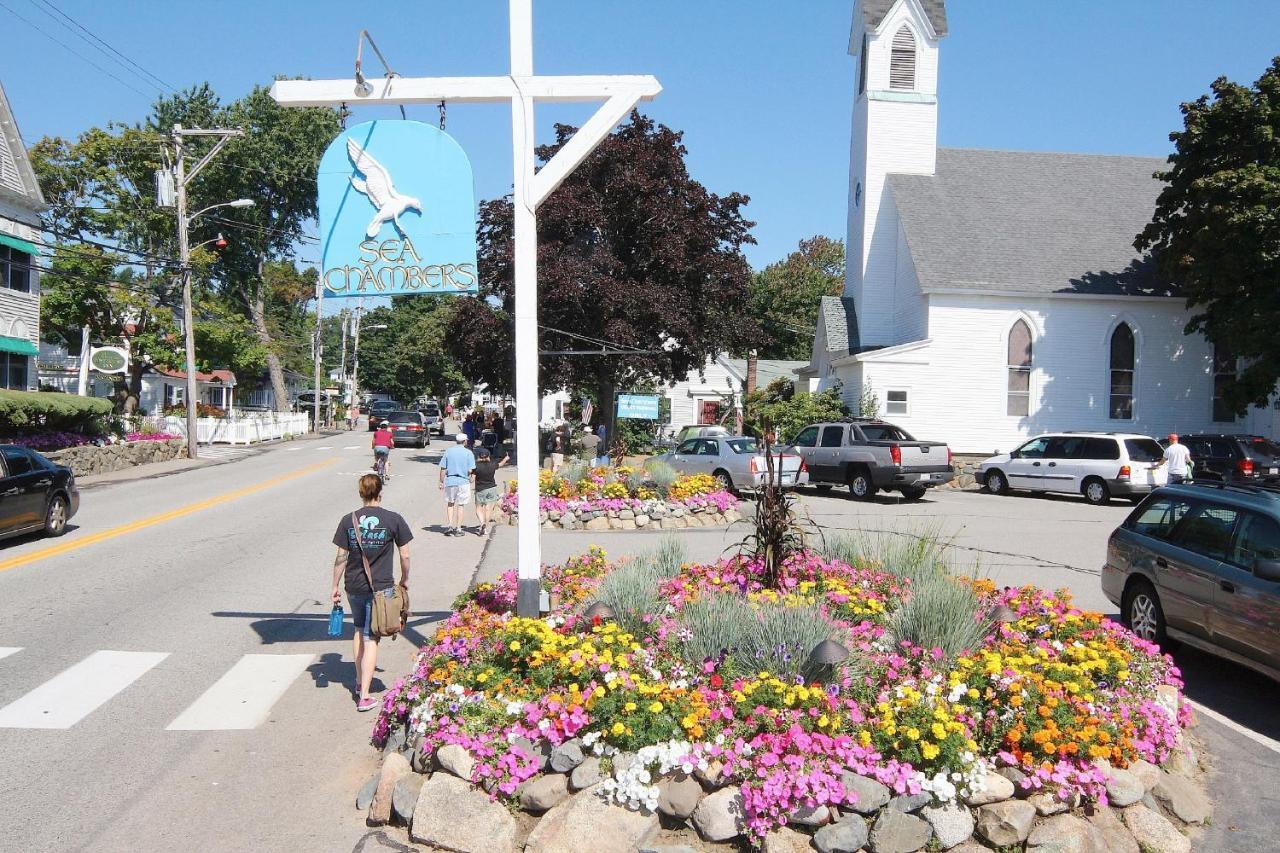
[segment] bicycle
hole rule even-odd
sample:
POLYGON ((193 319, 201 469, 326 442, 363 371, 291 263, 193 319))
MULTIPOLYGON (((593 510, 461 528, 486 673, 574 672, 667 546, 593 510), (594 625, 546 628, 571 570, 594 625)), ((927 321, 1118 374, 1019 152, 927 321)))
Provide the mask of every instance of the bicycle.
POLYGON ((384 484, 390 479, 390 475, 386 472, 387 463, 389 459, 389 453, 383 453, 379 454, 375 454, 375 463, 374 468, 376 473, 384 484))

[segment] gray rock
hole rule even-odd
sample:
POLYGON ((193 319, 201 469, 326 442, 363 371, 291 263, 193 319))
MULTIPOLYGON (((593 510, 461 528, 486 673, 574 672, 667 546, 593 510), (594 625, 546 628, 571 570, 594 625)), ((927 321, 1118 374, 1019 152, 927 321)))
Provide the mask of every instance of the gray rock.
POLYGON ((659 793, 657 808, 659 812, 675 818, 686 819, 692 815, 702 797, 702 786, 692 777, 682 773, 675 776, 665 778, 658 783, 659 793))
POLYGON ((1142 805, 1133 805, 1121 811, 1122 818, 1142 853, 1190 853, 1191 847, 1190 840, 1179 832, 1169 820, 1162 815, 1142 805))
POLYGON ((708 788, 713 790, 722 787, 727 782, 726 777, 723 771, 723 763, 717 760, 711 760, 708 764, 706 769, 698 768, 694 770, 694 776, 708 788))
POLYGON ((441 768, 454 776, 468 781, 472 779, 475 766, 475 760, 464 748, 456 744, 447 744, 436 751, 435 758, 441 768))
POLYGON ((1146 788, 1138 778, 1127 770, 1119 768, 1112 768, 1109 772, 1109 777, 1106 782, 1107 797, 1110 804, 1117 807, 1124 807, 1132 805, 1140 801, 1146 792, 1146 788))
POLYGON ((876 780, 846 772, 842 777, 842 786, 854 795, 853 801, 845 806, 860 814, 868 815, 873 813, 888 803, 890 799, 890 789, 876 780))
POLYGON ((590 531, 601 531, 610 529, 609 519, 606 517, 595 517, 585 523, 584 528, 590 531))
POLYGON ((410 839, 414 842, 448 850, 475 853, 516 853, 517 822, 504 806, 490 799, 489 795, 465 781, 447 773, 437 773, 423 783, 411 821, 410 839))
POLYGON ((1152 796, 1172 814, 1184 823, 1193 824, 1203 824, 1212 817, 1212 807, 1206 795, 1195 783, 1185 776, 1163 772, 1151 791, 1152 796))
POLYGON ((601 781, 603 777, 600 768, 600 759, 595 756, 587 756, 584 761, 573 770, 570 776, 570 787, 575 790, 580 790, 591 787, 601 781))
POLYGON ((356 798, 356 806, 357 810, 362 811, 368 809, 376 791, 381 773, 376 773, 360 788, 356 798))
POLYGON ((1197 766, 1196 762, 1189 754, 1189 750, 1175 749, 1161 766, 1165 771, 1189 777, 1195 773, 1197 766))
POLYGON ((1104 849, 1110 853, 1140 853, 1137 842, 1118 816, 1119 812, 1110 808, 1104 807, 1096 809, 1095 813, 1086 817, 1087 822, 1098 831, 1103 839, 1104 849))
POLYGON ((932 828, 927 821, 909 814, 890 808, 885 808, 873 824, 870 834, 870 842, 872 853, 914 853, 927 845, 932 835, 932 828))
POLYGON ((637 848, 637 853, 699 853, 699 851, 689 845, 679 844, 647 844, 637 848))
POLYGON ((692 822, 703 839, 709 841, 726 841, 736 837, 745 830, 743 800, 738 787, 726 787, 712 793, 702 799, 692 814, 692 822))
POLYGON ((860 817, 850 817, 821 828, 813 836, 813 846, 821 853, 856 853, 867 844, 869 836, 867 825, 860 817))
POLYGON ((810 853, 810 837, 787 827, 781 827, 770 832, 765 838, 761 846, 761 853, 810 853))
POLYGON ((933 798, 930 793, 924 791, 914 794, 904 794, 895 796, 887 803, 887 808, 906 813, 914 812, 931 802, 933 798))
POLYGON ((951 849, 971 837, 975 824, 972 814, 968 808, 955 802, 937 806, 926 806, 920 810, 920 815, 930 824, 940 847, 944 850, 951 849))
POLYGON ((406 745, 406 732, 403 727, 399 727, 391 732, 383 749, 383 754, 400 751, 406 745))
POLYGON ((411 767, 415 772, 425 774, 430 772, 433 765, 434 753, 428 745, 424 744, 420 744, 410 756, 410 763, 411 767))
POLYGON ((526 756, 540 761, 539 769, 545 771, 549 768, 552 746, 549 741, 541 740, 535 743, 524 737, 517 737, 511 743, 512 749, 517 750, 526 756))
POLYGON ((638 528, 642 528, 648 525, 651 520, 650 516, 643 514, 635 515, 635 522, 638 528))
POLYGON ((1014 784, 1015 796, 1024 796, 1024 791, 1022 784, 1026 778, 1026 774, 1016 767, 1000 767, 995 772, 1007 779, 1014 784))
POLYGON ((409 763, 399 752, 393 752, 384 756, 375 793, 371 801, 365 822, 370 826, 382 826, 390 821, 394 788, 401 777, 412 773, 409 763))
POLYGON ((620 510, 617 516, 621 519, 629 519, 633 520, 637 517, 633 510, 620 510))
POLYGON ((966 804, 972 806, 980 806, 1010 799, 1014 796, 1014 784, 1006 777, 997 773, 989 773, 984 776, 980 787, 965 798, 966 804))
POLYGON ((1025 850, 1029 853, 1107 853, 1106 840, 1101 832, 1091 824, 1080 818, 1069 814, 1060 814, 1049 819, 1033 829, 1028 838, 1025 850))
POLYGON ((1160 768, 1142 759, 1138 759, 1133 762, 1128 769, 1143 785, 1145 790, 1151 790, 1160 778, 1160 768))
POLYGON ((422 775, 415 773, 409 773, 400 777, 393 790, 392 797, 392 814, 398 821, 407 826, 411 821, 421 789, 426 780, 422 775))
POLYGON ((1052 791, 1043 790, 1027 797, 1026 801, 1034 807, 1040 816, 1049 816, 1059 814, 1068 810, 1068 804, 1052 791))
POLYGON ((620 752, 615 754, 611 757, 612 773, 615 779, 620 779, 625 772, 634 764, 637 759, 636 754, 631 752, 620 752))
POLYGON ((521 785, 517 792, 517 797, 521 807, 528 812, 539 813, 547 811, 569 797, 568 780, 564 774, 549 774, 530 779, 521 785))
POLYGON ((823 826, 830 822, 832 817, 831 810, 828 806, 821 804, 811 808, 803 806, 795 808, 788 819, 790 824, 802 826, 823 826))
POLYGON ((1035 807, 1026 802, 1014 799, 980 806, 978 811, 975 834, 997 847, 1002 847, 1021 843, 1027 838, 1036 816, 1035 807))
POLYGON ((605 849, 622 850, 634 850, 646 845, 659 829, 658 814, 627 810, 597 795, 596 789, 586 789, 547 812, 529 835, 524 848, 525 853, 597 853, 605 849))
POLYGON ((581 764, 585 757, 579 740, 575 738, 565 742, 552 749, 549 761, 551 769, 559 773, 568 773, 581 764))

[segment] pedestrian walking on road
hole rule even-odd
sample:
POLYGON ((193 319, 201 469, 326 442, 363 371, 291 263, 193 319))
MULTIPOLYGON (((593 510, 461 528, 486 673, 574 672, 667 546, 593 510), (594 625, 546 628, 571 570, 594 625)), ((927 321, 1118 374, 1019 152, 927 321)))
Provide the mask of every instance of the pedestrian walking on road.
POLYGON ((358 403, 353 400, 347 412, 348 431, 354 430, 358 422, 360 413, 358 403))
POLYGON ((562 423, 556 427, 551 440, 551 469, 554 474, 564 465, 566 455, 570 449, 570 440, 567 426, 562 423))
POLYGON ((476 427, 474 413, 467 415, 464 419, 462 425, 462 432, 465 436, 466 446, 469 450, 473 446, 476 435, 476 427))
POLYGON ((501 491, 496 481, 496 470, 509 462, 509 456, 503 455, 499 461, 494 461, 488 449, 482 448, 476 451, 476 461, 472 476, 475 495, 475 510, 478 524, 475 534, 483 536, 487 531, 493 509, 501 497, 501 491))
POLYGON ((1180 443, 1179 436, 1175 433, 1170 433, 1168 437, 1168 443, 1162 459, 1155 467, 1168 465, 1168 483, 1173 484, 1178 484, 1190 479, 1193 461, 1189 449, 1180 443))
POLYGON ((353 513, 348 513, 339 521, 333 541, 337 549, 332 578, 332 600, 336 605, 341 599, 340 584, 345 587, 355 629, 353 648, 358 693, 357 710, 363 712, 375 709, 379 703, 368 694, 377 662, 379 638, 373 634, 373 596, 388 593, 395 587, 393 559, 395 550, 399 549, 400 585, 407 590, 410 570, 410 555, 408 543, 414 538, 410 527, 399 514, 381 506, 382 481, 377 475, 365 474, 357 483, 362 506, 353 513), (365 572, 364 558, 369 561, 369 575, 365 572))
POLYGON ((439 465, 439 481, 446 503, 446 535, 460 536, 464 533, 461 528, 465 506, 470 502, 472 474, 476 467, 476 459, 471 450, 467 448, 468 436, 464 433, 458 433, 455 437, 455 446, 450 448, 442 455, 439 465))

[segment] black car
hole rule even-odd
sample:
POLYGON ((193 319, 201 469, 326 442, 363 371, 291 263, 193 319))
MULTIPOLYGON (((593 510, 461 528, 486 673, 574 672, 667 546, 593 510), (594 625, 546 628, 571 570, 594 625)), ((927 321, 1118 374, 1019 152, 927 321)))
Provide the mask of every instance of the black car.
POLYGON ((1193 479, 1236 483, 1280 482, 1280 448, 1265 437, 1242 434, 1202 434, 1180 436, 1180 443, 1186 446, 1192 457, 1194 468, 1193 479))
POLYGON ((398 412, 403 410, 398 402, 385 400, 377 400, 370 404, 369 410, 368 431, 374 431, 382 420, 387 420, 391 414, 398 412))
POLYGON ((78 511, 79 495, 73 473, 69 468, 55 464, 40 454, 18 445, 0 444, 0 539, 42 530, 49 536, 60 536, 65 532, 67 522, 78 511))
POLYGON ((389 421, 394 443, 397 446, 405 445, 424 448, 430 444, 430 439, 426 422, 422 415, 416 411, 394 411, 385 419, 389 421))

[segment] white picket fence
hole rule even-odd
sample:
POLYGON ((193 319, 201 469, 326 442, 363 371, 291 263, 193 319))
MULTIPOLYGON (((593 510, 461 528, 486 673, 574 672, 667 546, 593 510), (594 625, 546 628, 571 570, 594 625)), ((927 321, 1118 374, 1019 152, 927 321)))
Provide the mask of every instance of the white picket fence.
MULTIPOLYGON (((310 422, 307 413, 269 413, 239 414, 230 418, 197 418, 197 442, 201 444, 251 444, 283 438, 287 435, 299 435, 308 432, 310 422)), ((166 432, 186 436, 186 418, 167 415, 163 420, 163 427, 166 432)))

